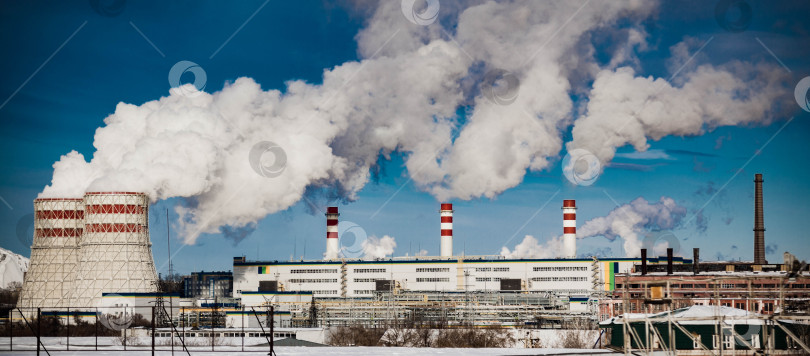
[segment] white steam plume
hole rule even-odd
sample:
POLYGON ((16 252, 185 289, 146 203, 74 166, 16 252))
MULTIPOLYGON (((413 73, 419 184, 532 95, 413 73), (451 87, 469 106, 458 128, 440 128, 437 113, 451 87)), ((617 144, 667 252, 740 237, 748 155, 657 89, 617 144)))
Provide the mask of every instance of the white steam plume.
MULTIPOLYGON (((651 203, 640 197, 628 203, 616 208, 607 215, 603 217, 594 218, 577 228, 577 239, 583 239, 596 236, 602 236, 612 241, 618 237, 624 240, 623 246, 626 257, 635 257, 639 256, 643 241, 638 236, 645 231, 654 231, 672 229, 679 226, 687 212, 686 208, 679 205, 670 197, 661 197, 658 202, 651 203)), ((550 258, 563 256, 561 235, 542 243, 528 234, 522 242, 515 246, 514 250, 509 250, 506 246, 502 247, 501 255, 510 258, 550 258)), ((653 252, 665 251, 668 245, 656 244, 653 252)))
POLYGON ((652 231, 672 229, 679 225, 687 213, 686 208, 677 204, 671 197, 661 197, 658 202, 651 203, 640 197, 611 211, 607 216, 591 219, 577 229, 577 238, 582 239, 600 235, 614 241, 618 236, 624 240, 623 247, 627 257, 639 257, 642 241, 638 235, 645 231, 652 231))
POLYGON ((562 257, 563 251, 562 236, 554 237, 544 243, 540 243, 537 239, 530 235, 526 235, 522 241, 514 247, 511 251, 506 246, 502 246, 501 255, 507 258, 513 259, 534 258, 555 258, 562 257))
MULTIPOLYGON (((52 183, 43 190, 41 197, 79 196, 87 190, 130 190, 147 192, 154 201, 179 196, 189 203, 176 209, 181 219, 180 234, 189 245, 202 234, 233 231, 242 237, 261 217, 291 207, 311 188, 329 187, 351 201, 369 180, 369 170, 381 157, 397 151, 405 154, 405 167, 414 183, 440 200, 492 197, 521 183, 526 172, 546 169, 556 159, 563 145, 562 134, 575 121, 573 95, 591 95, 587 116, 575 124, 573 145, 592 144, 602 159, 609 159, 611 147, 680 132, 668 129, 647 133, 653 122, 633 126, 632 140, 620 135, 597 137, 592 133, 609 114, 610 87, 649 82, 618 66, 641 66, 633 51, 648 48, 642 22, 655 14, 657 3, 636 1, 483 3, 465 7, 443 2, 438 22, 426 27, 406 20, 398 1, 382 1, 356 39, 362 60, 348 62, 324 71, 322 84, 289 81, 283 91, 262 89, 250 78, 239 78, 214 94, 183 95, 189 88, 173 89, 169 96, 138 105, 120 103, 95 134, 95 152, 89 162, 82 155, 72 151, 55 163, 52 183), (277 144, 287 155, 287 165, 279 176, 270 179, 254 172, 248 159, 252 147, 263 140, 277 144), (485 97, 481 79, 494 68, 514 74, 521 84, 513 103, 503 106, 485 97), (613 41, 613 61, 601 68, 590 36, 597 31, 613 41), (455 113, 461 106, 469 106, 465 124, 460 126, 455 113), (595 79, 593 90, 586 84, 595 79)), ((767 80, 766 73, 730 78, 728 70, 705 65, 683 76, 690 79, 680 87, 673 87, 667 93, 686 119, 720 117, 721 110, 761 112, 784 89, 767 80), (687 95, 739 90, 747 83, 760 84, 738 96, 687 95)), ((757 120, 750 112, 731 122, 716 120, 717 124, 735 124, 757 120)), ((660 80, 646 86, 672 86, 660 80)), ((630 88, 622 87, 617 92, 627 95, 630 88)))
POLYGON ((685 79, 678 86, 661 78, 637 77, 633 69, 624 67, 613 70, 605 70, 597 74, 589 98, 586 115, 576 121, 573 130, 573 141, 567 144, 568 149, 586 149, 595 155, 604 163, 612 160, 618 147, 630 144, 638 151, 645 151, 649 147, 648 139, 657 140, 669 135, 688 136, 701 135, 719 126, 759 124, 768 124, 781 114, 777 110, 789 95, 785 82, 789 77, 781 67, 765 64, 754 65, 736 62, 718 68, 707 65, 699 66, 696 70, 681 74, 685 79))
POLYGON ((363 259, 369 259, 367 260, 384 258, 387 256, 392 255, 397 245, 393 237, 386 235, 381 238, 371 236, 362 243, 363 250, 364 254, 363 259))

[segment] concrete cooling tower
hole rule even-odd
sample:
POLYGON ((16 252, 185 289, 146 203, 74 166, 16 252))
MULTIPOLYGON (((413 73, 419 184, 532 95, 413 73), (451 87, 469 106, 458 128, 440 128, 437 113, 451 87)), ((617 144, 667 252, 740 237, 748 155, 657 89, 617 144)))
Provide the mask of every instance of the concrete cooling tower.
POLYGON ((18 306, 22 308, 61 308, 70 306, 70 302, 74 289, 75 272, 79 256, 78 243, 82 235, 84 207, 82 199, 75 198, 63 199, 35 199, 34 204, 35 217, 34 222, 34 234, 31 248, 30 265, 24 279, 23 287, 19 297, 18 306))
POLYGON ((25 278, 18 305, 23 308, 91 308, 99 305, 103 293, 148 293, 157 291, 157 276, 152 255, 148 227, 148 198, 144 193, 126 192, 89 192, 81 199, 35 199, 35 230, 29 271, 25 278))

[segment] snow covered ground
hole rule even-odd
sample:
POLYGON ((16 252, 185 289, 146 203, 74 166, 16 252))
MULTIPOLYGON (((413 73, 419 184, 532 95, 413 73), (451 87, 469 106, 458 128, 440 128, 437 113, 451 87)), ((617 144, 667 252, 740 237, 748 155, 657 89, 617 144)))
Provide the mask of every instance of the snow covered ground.
POLYGON ((7 288, 11 283, 16 282, 22 284, 25 270, 27 271, 29 264, 29 259, 0 247, 0 288, 7 288))
MULTIPOLYGON (((310 356, 319 355, 332 356, 355 355, 401 356, 432 355, 444 355, 448 356, 457 355, 471 356, 508 355, 579 355, 612 354, 607 350, 545 349, 525 349, 521 348, 497 349, 406 348, 388 347, 275 347, 277 356, 310 356)), ((44 346, 55 355, 68 356, 91 355, 116 355, 123 354, 123 347, 118 344, 118 339, 114 337, 99 337, 99 352, 89 351, 95 349, 95 338, 70 338, 70 351, 65 351, 65 338, 43 338, 44 346)), ((210 346, 196 346, 188 348, 191 355, 266 355, 269 349, 267 346, 253 346, 245 347, 245 352, 241 352, 241 346, 216 346, 216 352, 211 352, 210 346)), ((9 338, 0 336, 0 354, 7 355, 34 355, 36 351, 35 338, 29 337, 14 338, 13 351, 9 351, 9 338)), ((128 346, 125 355, 152 355, 149 346, 150 340, 140 340, 148 346, 128 346)), ((168 346, 159 346, 160 351, 156 351, 156 355, 166 356, 173 355, 168 346)), ((176 346, 174 355, 181 355, 185 354, 180 346, 176 346)))

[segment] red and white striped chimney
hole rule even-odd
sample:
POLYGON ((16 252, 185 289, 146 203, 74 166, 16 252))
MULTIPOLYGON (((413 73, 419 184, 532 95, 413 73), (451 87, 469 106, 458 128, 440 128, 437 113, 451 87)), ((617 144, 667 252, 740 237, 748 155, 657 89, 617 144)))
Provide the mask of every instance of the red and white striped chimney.
POLYGON ((576 258, 576 207, 575 200, 564 200, 563 207, 562 206, 564 222, 563 223, 563 257, 568 258, 576 258))
POLYGON ((441 257, 452 257, 453 253, 453 211, 452 204, 448 203, 442 203, 440 212, 441 222, 441 257))
POLYGON ((338 211, 338 207, 327 207, 326 216, 326 250, 325 259, 337 259, 339 251, 338 226, 338 219, 339 215, 338 211))

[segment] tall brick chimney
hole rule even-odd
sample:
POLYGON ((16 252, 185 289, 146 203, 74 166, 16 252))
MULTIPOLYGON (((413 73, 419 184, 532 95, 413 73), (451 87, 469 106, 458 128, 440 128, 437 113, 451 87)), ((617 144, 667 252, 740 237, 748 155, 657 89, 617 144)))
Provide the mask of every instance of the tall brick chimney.
POLYGON ((762 184, 764 181, 761 174, 755 174, 755 214, 754 221, 754 264, 767 264, 765 253, 765 245, 764 236, 765 230, 764 223, 763 200, 762 184))

